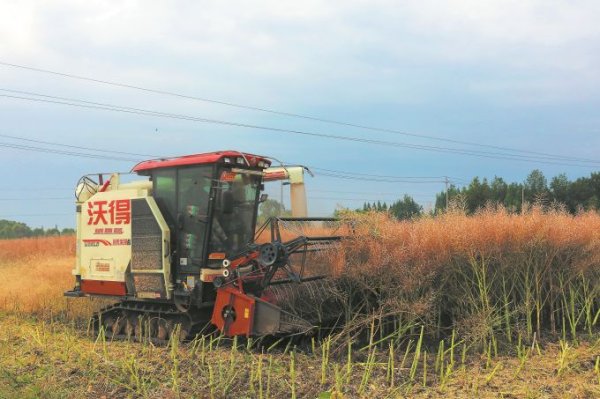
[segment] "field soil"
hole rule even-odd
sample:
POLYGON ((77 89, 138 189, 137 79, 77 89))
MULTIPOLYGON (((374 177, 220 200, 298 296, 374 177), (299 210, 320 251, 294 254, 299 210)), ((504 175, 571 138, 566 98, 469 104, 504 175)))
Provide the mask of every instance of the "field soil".
MULTIPOLYGON (((416 398, 600 398, 600 383, 594 371, 594 359, 600 351, 600 343, 583 343, 569 351, 565 370, 558 375, 560 348, 556 345, 548 345, 522 363, 513 356, 499 356, 486 366, 486 358, 472 357, 456 369, 442 387, 433 374, 428 375, 429 382, 422 379, 422 366, 418 371, 418 380, 412 385, 391 387, 386 377, 386 363, 377 363, 372 366, 372 376, 361 393, 359 391, 367 363, 353 360, 350 378, 346 375, 347 365, 343 359, 331 359, 325 370, 325 381, 322 385, 322 355, 295 353, 293 357, 295 376, 291 376, 292 355, 279 348, 263 354, 257 350, 246 350, 242 344, 235 350, 230 342, 213 343, 213 348, 208 349, 209 341, 204 342, 204 353, 201 344, 186 343, 178 347, 155 347, 149 344, 121 342, 105 342, 86 335, 80 329, 61 322, 40 321, 32 317, 2 314, 0 320, 0 398, 175 398, 184 397, 207 398, 290 398, 292 380, 297 398, 355 398, 360 397, 383 398, 411 397, 416 398)), ((396 368, 396 373, 407 376, 410 372, 410 365, 396 368)))

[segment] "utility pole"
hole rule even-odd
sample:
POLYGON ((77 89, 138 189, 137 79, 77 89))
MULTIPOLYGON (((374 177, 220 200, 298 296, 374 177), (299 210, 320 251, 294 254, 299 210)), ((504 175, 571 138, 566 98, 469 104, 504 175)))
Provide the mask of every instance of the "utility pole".
POLYGON ((449 204, 449 191, 448 193, 449 187, 449 180, 447 176, 444 176, 445 190, 445 206, 447 211, 449 204))
POLYGON ((283 181, 284 180, 280 181, 280 205, 281 213, 283 213, 283 181))
POLYGON ((284 185, 290 185, 290 183, 289 181, 285 181, 285 183, 282 179, 280 187, 280 201, 281 205, 280 210, 281 208, 281 215, 279 216, 283 216, 285 211, 284 200, 284 196, 283 198, 284 192, 284 185))

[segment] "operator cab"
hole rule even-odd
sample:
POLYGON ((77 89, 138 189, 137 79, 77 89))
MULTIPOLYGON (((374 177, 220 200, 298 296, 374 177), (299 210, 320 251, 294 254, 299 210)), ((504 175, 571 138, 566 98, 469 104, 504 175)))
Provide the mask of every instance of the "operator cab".
POLYGON ((224 151, 205 154, 192 155, 170 159, 145 161, 135 166, 132 170, 140 175, 149 176, 153 187, 153 195, 171 230, 171 247, 172 267, 177 281, 186 281, 187 276, 198 276, 201 268, 220 268, 224 259, 228 259, 241 252, 253 241, 262 186, 263 170, 270 166, 270 161, 259 156, 233 151, 224 151))

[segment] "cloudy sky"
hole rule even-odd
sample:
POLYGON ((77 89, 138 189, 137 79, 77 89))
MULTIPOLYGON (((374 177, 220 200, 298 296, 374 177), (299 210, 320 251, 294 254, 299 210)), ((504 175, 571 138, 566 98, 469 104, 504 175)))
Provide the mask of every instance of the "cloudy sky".
MULTIPOLYGON (((573 179, 599 169, 600 119, 600 3, 596 1, 347 1, 343 2, 301 1, 208 2, 202 1, 0 1, 0 154, 3 184, 0 190, 0 217, 22 221, 35 226, 74 226, 72 190, 80 175, 93 172, 128 171, 136 159, 232 149, 263 154, 314 168, 315 176, 308 179, 309 209, 313 215, 330 214, 336 206, 358 207, 365 200, 393 200, 408 192, 426 207, 443 188, 442 175, 459 184, 476 176, 501 176, 510 181, 522 181, 533 168, 540 168, 548 177, 564 172, 573 179), (336 124, 132 89, 7 66, 14 64, 207 99, 347 123, 336 124), (62 101, 40 95, 80 100, 187 116, 186 119, 141 115, 31 100, 62 101), (199 118, 279 129, 273 130, 210 123, 199 118), (324 169, 342 171, 351 179, 330 176, 324 169), (100 159, 68 155, 63 152, 100 155, 100 159), (288 131, 315 133, 339 138, 292 133, 288 131), (401 177, 404 179, 363 176, 358 174, 401 177), (362 129, 351 125, 361 125, 379 129, 362 129)), ((269 193, 279 198, 279 187, 270 186, 269 193)))

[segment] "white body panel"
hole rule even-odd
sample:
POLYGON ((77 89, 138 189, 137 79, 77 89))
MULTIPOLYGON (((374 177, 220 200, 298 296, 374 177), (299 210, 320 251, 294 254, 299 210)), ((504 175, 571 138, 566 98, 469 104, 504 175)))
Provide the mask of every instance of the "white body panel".
MULTIPOLYGON (((77 214, 77 252, 76 263, 73 273, 85 281, 117 282, 125 283, 127 271, 133 276, 161 274, 166 292, 166 297, 170 299, 172 291, 170 257, 169 259, 170 230, 151 194, 151 183, 147 181, 136 182, 119 185, 119 176, 114 174, 108 184, 103 187, 105 191, 98 185, 95 190, 86 189, 77 204, 80 210, 77 214), (152 214, 154 220, 159 226, 162 239, 159 267, 137 271, 132 263, 132 199, 145 201, 152 214)), ((155 293, 136 289, 136 297, 151 297, 155 293)))
POLYGON ((82 211, 78 228, 79 262, 79 275, 85 280, 124 281, 124 274, 131 260, 131 199, 142 198, 136 190, 120 190, 96 193, 88 200, 82 203, 82 211), (117 212, 118 205, 121 209, 117 212))

